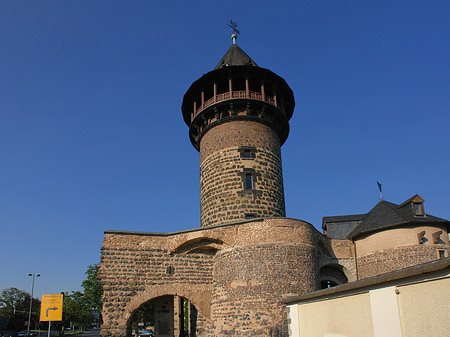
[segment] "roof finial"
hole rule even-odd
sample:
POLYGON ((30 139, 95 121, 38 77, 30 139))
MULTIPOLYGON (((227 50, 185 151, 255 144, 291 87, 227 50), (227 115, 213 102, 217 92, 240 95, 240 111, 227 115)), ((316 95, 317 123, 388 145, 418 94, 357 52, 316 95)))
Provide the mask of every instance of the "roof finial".
POLYGON ((233 43, 233 44, 237 44, 236 43, 237 36, 234 32, 231 36, 233 43))
POLYGON ((234 44, 236 44, 237 34, 240 34, 239 30, 237 28, 237 23, 232 20, 231 19, 229 24, 227 24, 233 32, 233 34, 231 36, 233 43, 234 44))

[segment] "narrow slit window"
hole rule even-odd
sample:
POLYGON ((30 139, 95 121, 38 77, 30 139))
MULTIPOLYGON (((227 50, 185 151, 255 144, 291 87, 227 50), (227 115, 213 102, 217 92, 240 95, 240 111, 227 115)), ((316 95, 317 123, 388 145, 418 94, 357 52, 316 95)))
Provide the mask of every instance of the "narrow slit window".
POLYGON ((247 175, 246 173, 245 180, 245 190, 252 190, 253 188, 253 178, 252 174, 248 173, 247 175))

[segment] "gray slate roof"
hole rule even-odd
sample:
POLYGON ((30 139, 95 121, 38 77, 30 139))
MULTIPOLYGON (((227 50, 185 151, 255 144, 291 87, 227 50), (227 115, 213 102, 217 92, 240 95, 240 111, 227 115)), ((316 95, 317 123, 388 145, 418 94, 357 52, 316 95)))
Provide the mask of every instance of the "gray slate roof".
POLYGON ((224 66, 235 66, 252 65, 257 67, 256 63, 236 44, 232 44, 228 51, 226 53, 214 69, 215 70, 219 69, 224 66))
POLYGON ((450 223, 449 221, 427 214, 423 216, 415 216, 412 205, 412 200, 418 195, 416 195, 399 205, 382 200, 366 214, 349 215, 325 217, 323 219, 322 227, 327 230, 327 236, 331 238, 340 239, 351 239, 361 234, 399 225, 412 224, 431 224, 442 223, 448 227, 450 223))

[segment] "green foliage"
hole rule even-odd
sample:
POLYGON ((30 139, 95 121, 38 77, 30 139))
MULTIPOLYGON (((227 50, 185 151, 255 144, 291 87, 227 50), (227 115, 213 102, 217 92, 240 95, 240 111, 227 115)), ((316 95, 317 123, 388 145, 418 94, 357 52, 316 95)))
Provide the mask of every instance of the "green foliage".
POLYGON ((136 322, 139 323, 144 323, 144 327, 149 325, 153 326, 154 324, 154 313, 153 302, 149 301, 140 306, 139 308, 136 312, 134 317, 136 322))
POLYGON ((102 309, 102 297, 103 291, 99 281, 97 278, 98 269, 98 265, 89 265, 87 271, 84 273, 88 276, 82 283, 83 292, 77 291, 73 292, 64 296, 64 301, 63 316, 64 326, 68 327, 77 326, 85 326, 95 321, 95 318, 92 314, 93 311, 100 313, 102 309))
POLYGON ((85 326, 92 322, 92 317, 89 306, 86 302, 82 293, 80 292, 72 292, 72 295, 64 294, 63 309, 63 323, 65 327, 79 326, 80 327, 85 326))
POLYGON ((189 301, 185 299, 183 299, 183 305, 184 323, 184 329, 187 330, 189 329, 189 301))
POLYGON ((87 271, 84 273, 87 275, 87 279, 82 282, 82 286, 84 290, 84 299, 86 304, 92 309, 98 310, 96 311, 101 313, 102 307, 102 300, 103 290, 97 277, 98 271, 98 265, 89 265, 87 271))
MULTIPOLYGON (((28 320, 31 296, 28 292, 20 290, 16 288, 8 288, 1 291, 0 296, 0 317, 3 317, 7 321, 6 325, 6 329, 17 330, 22 330, 26 328, 25 324, 28 320)), ((37 327, 39 320, 40 300, 33 297, 31 321, 31 327, 37 327)))
POLYGON ((130 323, 131 328, 135 331, 139 331, 139 327, 138 324, 140 323, 144 323, 143 328, 147 327, 148 326, 154 326, 154 310, 153 301, 149 301, 140 306, 133 314, 131 318, 130 323))

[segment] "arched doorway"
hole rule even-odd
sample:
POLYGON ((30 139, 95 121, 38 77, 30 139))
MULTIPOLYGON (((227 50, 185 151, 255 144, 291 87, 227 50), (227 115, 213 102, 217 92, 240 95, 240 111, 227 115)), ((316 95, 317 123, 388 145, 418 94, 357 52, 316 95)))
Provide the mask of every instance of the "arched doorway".
POLYGON ((320 275, 321 289, 324 289, 343 284, 348 282, 348 279, 344 272, 342 267, 338 265, 327 265, 320 268, 320 275))
POLYGON ((127 324, 127 336, 131 337, 151 337, 155 336, 162 337, 194 337, 198 336, 198 331, 201 327, 202 323, 197 310, 193 304, 183 297, 170 295, 164 295, 152 299, 142 304, 131 314, 127 324))

